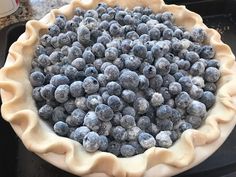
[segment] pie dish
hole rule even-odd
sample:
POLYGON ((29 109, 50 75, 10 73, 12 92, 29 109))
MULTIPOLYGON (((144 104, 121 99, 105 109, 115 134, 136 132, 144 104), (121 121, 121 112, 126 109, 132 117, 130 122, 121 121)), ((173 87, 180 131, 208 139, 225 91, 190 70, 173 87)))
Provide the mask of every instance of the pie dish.
POLYGON ((0 82, 2 102, 2 115, 11 125, 26 147, 47 161, 64 170, 80 176, 138 176, 171 176, 186 170, 196 165, 211 155, 224 141, 233 128, 236 122, 235 117, 235 95, 234 84, 236 80, 235 73, 235 58, 228 46, 222 43, 220 36, 215 30, 207 28, 203 23, 200 16, 187 10, 184 6, 167 5, 161 0, 155 0, 147 1, 143 0, 135 1, 111 0, 103 1, 111 6, 120 5, 121 7, 130 8, 137 6, 148 6, 156 12, 171 11, 176 18, 175 23, 184 27, 189 30, 195 27, 200 27, 206 30, 208 37, 207 43, 211 44, 216 49, 216 54, 215 58, 219 60, 221 65, 220 69, 221 73, 221 78, 218 84, 218 90, 216 95, 217 101, 213 108, 210 110, 203 126, 196 130, 188 130, 184 132, 179 140, 171 147, 167 149, 161 148, 152 148, 147 150, 142 154, 128 158, 119 158, 109 153, 101 152, 97 152, 92 154, 85 152, 80 144, 67 138, 57 136, 46 123, 39 119, 35 105, 31 95, 32 88, 29 82, 28 75, 31 67, 31 63, 34 50, 33 46, 38 43, 38 37, 45 33, 49 25, 53 23, 56 15, 60 14, 64 14, 67 18, 71 18, 73 10, 77 7, 88 9, 94 8, 100 2, 99 0, 89 1, 75 1, 68 5, 57 10, 53 10, 47 15, 39 21, 29 21, 26 25, 26 31, 20 37, 11 47, 5 65, 0 74, 1 78, 0 82))

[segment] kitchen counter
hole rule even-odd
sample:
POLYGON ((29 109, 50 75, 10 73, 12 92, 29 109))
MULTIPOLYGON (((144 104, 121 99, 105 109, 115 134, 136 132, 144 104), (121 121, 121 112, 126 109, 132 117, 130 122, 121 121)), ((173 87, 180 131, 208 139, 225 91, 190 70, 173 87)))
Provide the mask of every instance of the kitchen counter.
POLYGON ((27 21, 31 19, 35 19, 37 20, 41 18, 46 14, 52 9, 54 9, 69 3, 72 0, 20 0, 20 5, 17 11, 14 13, 6 17, 0 18, 0 29, 4 28, 4 27, 14 23, 27 21))

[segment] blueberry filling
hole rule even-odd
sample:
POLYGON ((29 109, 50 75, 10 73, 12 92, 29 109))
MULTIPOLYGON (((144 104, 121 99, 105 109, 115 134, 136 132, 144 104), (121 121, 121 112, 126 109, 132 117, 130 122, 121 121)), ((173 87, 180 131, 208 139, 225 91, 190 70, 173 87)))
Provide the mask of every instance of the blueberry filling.
POLYGON ((68 19, 63 15, 57 15, 55 23, 48 28, 48 33, 41 36, 39 43, 35 48, 35 54, 32 63, 32 69, 29 76, 29 80, 33 88, 32 95, 36 103, 40 117, 51 125, 56 134, 70 138, 81 143, 87 152, 104 151, 112 153, 117 156, 130 157, 142 153, 147 149, 153 147, 161 147, 166 148, 171 147, 185 130, 199 128, 203 123, 209 109, 213 107, 216 99, 217 82, 220 78, 220 62, 216 60, 214 47, 205 43, 207 36, 206 32, 200 28, 193 28, 190 32, 174 24, 174 15, 169 12, 155 14, 150 8, 136 7, 131 10, 123 9, 118 6, 113 8, 104 3, 99 3, 95 9, 86 11, 80 8, 75 9, 75 14, 72 19, 68 19))

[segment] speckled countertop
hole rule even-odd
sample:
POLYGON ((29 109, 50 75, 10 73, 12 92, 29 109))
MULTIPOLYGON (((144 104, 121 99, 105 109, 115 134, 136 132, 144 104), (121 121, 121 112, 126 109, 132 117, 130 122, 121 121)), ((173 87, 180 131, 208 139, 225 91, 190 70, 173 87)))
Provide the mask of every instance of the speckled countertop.
POLYGON ((69 3, 72 0, 20 0, 20 5, 17 11, 14 13, 6 17, 0 18, 0 29, 4 28, 4 27, 14 23, 27 21, 31 19, 40 19, 52 9, 57 8, 64 5, 69 3))

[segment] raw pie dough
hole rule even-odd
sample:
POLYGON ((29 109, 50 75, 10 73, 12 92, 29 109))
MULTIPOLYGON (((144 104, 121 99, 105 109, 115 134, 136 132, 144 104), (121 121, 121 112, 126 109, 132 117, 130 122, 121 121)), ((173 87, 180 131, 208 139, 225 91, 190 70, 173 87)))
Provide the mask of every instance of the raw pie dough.
POLYGON ((118 177, 138 177, 142 176, 149 177, 157 177, 172 176, 188 169, 198 164, 203 161, 208 157, 222 144, 234 127, 236 123, 235 115, 236 111, 236 71, 235 58, 228 46, 221 42, 220 35, 217 31, 208 28, 204 25, 200 16, 188 10, 183 6, 167 5, 161 0, 102 0, 111 6, 118 5, 125 8, 132 8, 136 6, 141 6, 150 7, 155 12, 171 11, 175 17, 175 23, 190 30, 194 27, 200 27, 206 30, 208 37, 208 43, 215 47, 216 53, 215 58, 220 61, 221 78, 218 83, 218 90, 216 96, 216 103, 213 108, 209 111, 205 123, 197 130, 188 130, 184 132, 179 140, 169 149, 154 147, 141 154, 128 158, 119 158, 110 153, 102 152, 89 153, 85 151, 79 143, 68 138, 57 136, 48 125, 39 118, 35 104, 32 96, 32 88, 28 78, 34 51, 34 47, 38 42, 39 36, 47 32, 48 25, 53 24, 56 15, 63 14, 68 18, 72 18, 75 7, 87 9, 95 8, 101 0, 74 0, 70 4, 58 9, 52 11, 39 21, 32 20, 26 23, 26 30, 10 48, 8 56, 5 65, 0 72, 0 83, 2 102, 2 115, 11 125, 29 151, 32 151, 47 161, 64 170, 80 176, 85 176, 89 177, 96 176, 105 177, 109 176, 118 177))

